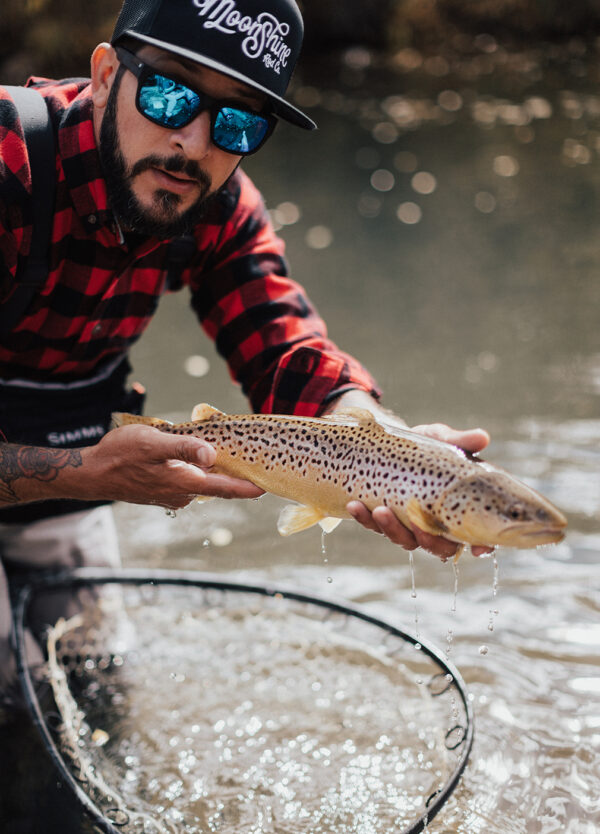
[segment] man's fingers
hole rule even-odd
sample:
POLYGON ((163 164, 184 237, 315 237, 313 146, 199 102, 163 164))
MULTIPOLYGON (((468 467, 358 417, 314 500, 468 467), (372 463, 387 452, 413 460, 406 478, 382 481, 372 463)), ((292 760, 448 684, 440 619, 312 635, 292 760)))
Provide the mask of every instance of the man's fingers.
POLYGON ((372 512, 372 517, 380 530, 390 541, 401 546, 407 550, 414 550, 419 546, 416 538, 413 532, 403 525, 389 508, 385 507, 376 507, 372 512))
POLYGON ((373 520, 370 512, 362 502, 358 501, 352 501, 347 504, 346 509, 355 520, 368 529, 378 533, 382 532, 375 522, 373 520))
POLYGON ((481 546, 477 546, 473 545, 471 548, 472 555, 476 557, 489 554, 495 551, 495 547, 481 546))
POLYGON ((408 550, 414 550, 418 545, 411 531, 403 525, 387 507, 378 507, 371 513, 361 501, 350 501, 346 507, 352 517, 366 528, 378 533, 386 535, 392 542, 399 545, 408 550))
POLYGON ((249 481, 235 478, 225 475, 207 473, 204 478, 202 490, 202 495, 213 496, 223 498, 258 498, 264 494, 264 490, 249 481))
POLYGON ((459 545, 456 543, 438 536, 433 535, 421 530, 413 524, 410 524, 419 546, 441 559, 445 560, 455 555, 458 549, 459 545))
POLYGON ((490 436, 486 430, 479 428, 464 430, 457 430, 450 427, 445 424, 437 423, 434 424, 414 426, 411 430, 432 438, 457 446, 467 451, 474 453, 478 452, 487 447, 490 441, 490 436))
MULTIPOLYGON (((389 508, 382 506, 374 508, 372 512, 360 501, 350 501, 346 508, 352 517, 367 529, 383 534, 391 541, 409 551, 420 547, 445 561, 455 555, 460 547, 457 543, 439 536, 435 536, 424 531, 412 524, 410 529, 403 525, 389 508)), ((474 556, 479 556, 493 552, 494 548, 486 546, 473 546, 471 549, 474 556)))
POLYGON ((217 455, 215 448, 207 442, 193 437, 181 438, 181 436, 166 436, 166 439, 173 442, 162 449, 165 457, 181 461, 205 468, 209 468, 215 464, 217 455))

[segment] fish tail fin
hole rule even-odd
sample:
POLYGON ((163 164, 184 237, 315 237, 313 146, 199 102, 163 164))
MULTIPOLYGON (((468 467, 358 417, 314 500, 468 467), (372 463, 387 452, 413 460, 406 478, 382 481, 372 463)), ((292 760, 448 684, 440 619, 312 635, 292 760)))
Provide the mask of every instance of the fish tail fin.
POLYGON ((111 428, 117 428, 121 426, 136 424, 146 425, 159 428, 172 424, 168 421, 159 418, 149 417, 121 412, 114 412, 112 415, 111 424, 111 428))

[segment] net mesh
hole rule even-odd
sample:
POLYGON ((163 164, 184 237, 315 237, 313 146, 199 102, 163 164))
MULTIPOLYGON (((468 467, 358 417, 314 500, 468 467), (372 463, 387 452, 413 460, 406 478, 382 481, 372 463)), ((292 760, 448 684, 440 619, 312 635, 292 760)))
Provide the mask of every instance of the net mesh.
POLYGON ((48 636, 48 673, 60 719, 56 724, 63 754, 73 774, 106 818, 125 832, 221 832, 225 834, 308 834, 362 834, 406 830, 423 812, 429 799, 443 788, 458 763, 468 717, 451 677, 417 646, 353 615, 277 595, 269 597, 220 589, 150 585, 98 587, 74 618, 58 621, 48 636))

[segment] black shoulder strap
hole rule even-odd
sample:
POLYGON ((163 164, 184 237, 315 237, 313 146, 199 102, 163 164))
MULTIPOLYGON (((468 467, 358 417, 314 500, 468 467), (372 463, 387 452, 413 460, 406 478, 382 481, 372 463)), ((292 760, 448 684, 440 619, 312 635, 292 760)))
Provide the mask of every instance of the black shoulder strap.
POLYGON ((183 235, 172 240, 169 246, 167 262, 167 273, 166 282, 167 288, 171 291, 179 290, 182 286, 181 277, 183 270, 188 267, 197 248, 196 239, 191 235, 183 235))
POLYGON ((32 180, 32 212, 33 228, 30 254, 24 267, 16 276, 16 287, 8 299, 0 308, 0 334, 9 332, 22 316, 36 292, 45 282, 49 270, 48 257, 55 207, 56 176, 55 169, 55 144, 52 126, 44 97, 36 89, 14 86, 5 86, 17 107, 24 132, 28 151, 32 180))

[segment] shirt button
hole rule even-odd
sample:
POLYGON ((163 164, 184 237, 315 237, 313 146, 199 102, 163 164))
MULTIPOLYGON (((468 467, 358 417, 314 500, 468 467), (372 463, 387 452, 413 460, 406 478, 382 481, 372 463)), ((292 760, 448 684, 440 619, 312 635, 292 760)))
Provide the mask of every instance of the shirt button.
POLYGON ((102 325, 99 323, 94 326, 92 331, 93 335, 97 335, 101 333, 102 331, 102 325))
POLYGON ((97 221, 97 216, 94 214, 90 214, 88 217, 88 221, 91 225, 95 225, 97 221))

